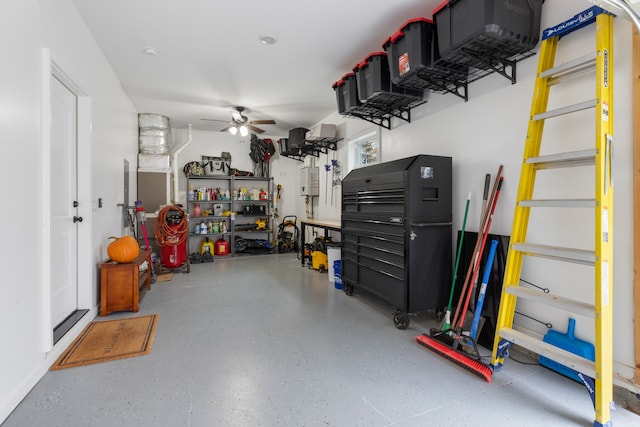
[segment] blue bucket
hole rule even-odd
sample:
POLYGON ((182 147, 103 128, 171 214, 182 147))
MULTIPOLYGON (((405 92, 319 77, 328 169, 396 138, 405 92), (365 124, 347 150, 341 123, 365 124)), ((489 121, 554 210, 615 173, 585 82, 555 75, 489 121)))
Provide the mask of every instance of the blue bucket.
POLYGON ((333 262, 334 276, 334 284, 336 289, 343 289, 341 278, 341 260, 336 260, 333 262))

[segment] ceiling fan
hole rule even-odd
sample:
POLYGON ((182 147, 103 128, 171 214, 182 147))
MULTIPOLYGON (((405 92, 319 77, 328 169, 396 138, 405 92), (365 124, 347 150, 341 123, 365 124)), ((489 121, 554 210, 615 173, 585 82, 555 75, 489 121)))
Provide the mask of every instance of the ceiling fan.
POLYGON ((242 113, 245 111, 245 107, 240 106, 236 106, 232 112, 232 116, 231 121, 218 120, 214 119, 201 119, 207 121, 214 121, 225 122, 230 125, 221 130, 222 133, 228 131, 234 135, 238 132, 243 136, 247 135, 249 131, 260 134, 264 133, 266 131, 254 125, 277 124, 274 120, 250 120, 242 113))

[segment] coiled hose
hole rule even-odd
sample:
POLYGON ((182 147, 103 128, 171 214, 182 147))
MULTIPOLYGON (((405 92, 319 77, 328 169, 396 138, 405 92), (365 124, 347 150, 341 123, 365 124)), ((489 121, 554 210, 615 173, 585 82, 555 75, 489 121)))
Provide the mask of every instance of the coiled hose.
POLYGON ((160 246, 176 246, 182 243, 186 240, 188 233, 188 218, 185 212, 179 207, 174 205, 162 208, 159 212, 154 225, 154 229, 157 243, 160 246), (177 212, 179 215, 168 215, 173 212, 177 212), (175 221, 179 218, 179 222, 175 221))

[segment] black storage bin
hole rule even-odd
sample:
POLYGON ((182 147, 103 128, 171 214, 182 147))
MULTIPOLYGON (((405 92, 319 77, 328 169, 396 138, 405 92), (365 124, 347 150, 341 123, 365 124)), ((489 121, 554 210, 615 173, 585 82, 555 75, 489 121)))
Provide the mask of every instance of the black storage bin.
POLYGON ((304 128, 295 128, 290 130, 289 131, 289 137, 287 143, 287 149, 291 152, 295 152, 305 145, 305 140, 308 129, 304 128))
POLYGON ((392 82, 398 85, 414 87, 420 82, 408 83, 415 77, 418 72, 423 71, 439 59, 436 41, 436 32, 434 22, 426 18, 414 18, 404 23, 396 33, 391 36, 383 43, 383 47, 389 56, 389 68, 392 82))
POLYGON ((442 58, 451 58, 459 54, 461 49, 477 54, 502 59, 506 59, 533 49, 537 45, 540 35, 541 7, 544 0, 510 0, 506 2, 502 0, 446 0, 432 12, 436 24, 439 53, 442 58))
POLYGON ((394 305, 399 312, 407 313, 446 307, 452 275, 452 159, 449 157, 418 155, 411 157, 356 169, 346 176, 342 184, 342 215, 341 219, 342 255, 342 281, 345 292, 355 289, 363 289, 378 296, 394 305))
POLYGON ((339 91, 339 89, 343 84, 344 86, 344 81, 341 79, 333 84, 332 87, 336 96, 336 101, 337 109, 339 114, 345 114, 345 111, 344 98, 341 88, 339 91))
POLYGON ((277 140, 280 148, 278 152, 282 155, 287 155, 292 154, 292 153, 288 146, 288 138, 281 138, 277 140))
POLYGON ((338 109, 339 114, 348 114, 359 107, 361 104, 358 95, 357 85, 355 73, 351 72, 346 74, 338 81, 332 85, 336 94, 338 109))
POLYGON ((359 100, 363 103, 382 103, 387 104, 394 101, 400 102, 400 98, 406 99, 407 104, 413 102, 422 100, 424 95, 424 91, 404 88, 394 85, 391 81, 389 66, 388 56, 386 52, 374 52, 369 55, 354 68, 356 79, 359 100))

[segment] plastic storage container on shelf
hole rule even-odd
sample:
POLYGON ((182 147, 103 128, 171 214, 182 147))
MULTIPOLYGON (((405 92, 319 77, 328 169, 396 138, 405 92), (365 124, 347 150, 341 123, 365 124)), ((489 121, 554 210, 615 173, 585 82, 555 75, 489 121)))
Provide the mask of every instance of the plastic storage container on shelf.
POLYGON ((343 95, 341 91, 341 86, 345 84, 343 80, 340 80, 334 83, 333 83, 332 87, 335 93, 336 97, 336 101, 337 109, 339 114, 345 114, 344 96, 343 95))
POLYGON ((432 20, 425 18, 414 18, 405 22, 396 33, 385 40, 383 46, 389 57, 389 69, 393 83, 402 87, 420 90, 429 90, 437 92, 446 91, 450 83, 455 83, 466 80, 468 76, 468 66, 441 61, 438 52, 436 27, 432 20))
POLYGON ((305 144, 305 137, 308 130, 307 128, 299 127, 300 128, 289 129, 289 136, 287 139, 287 148, 288 152, 298 152, 305 144))
POLYGON ((341 79, 332 85, 335 91, 338 109, 339 114, 348 114, 358 108, 361 104, 358 95, 356 77, 354 72, 348 72, 341 79))
POLYGON ((294 154, 294 150, 291 150, 288 145, 288 138, 281 138, 277 140, 277 144, 278 143, 280 148, 279 152, 281 155, 285 155, 294 154))
POLYGON ((363 103, 383 104, 392 107, 405 107, 414 102, 423 100, 424 90, 419 90, 409 89, 397 86, 392 83, 390 74, 388 56, 386 52, 374 52, 369 55, 353 69, 356 77, 356 83, 359 100, 363 103))
POLYGON ((539 41, 542 0, 511 0, 507 2, 500 0, 446 0, 435 9, 432 16, 436 22, 439 57, 457 62, 464 61, 464 57, 475 67, 482 68, 483 62, 473 62, 474 57, 478 55, 491 58, 506 59, 533 49, 539 41))
POLYGON ((404 23, 397 32, 385 40, 383 47, 389 56, 389 69, 392 83, 405 85, 412 82, 411 87, 419 87, 425 84, 423 80, 414 81, 417 73, 425 70, 437 60, 437 53, 435 25, 432 20, 420 17, 411 19, 404 23))

